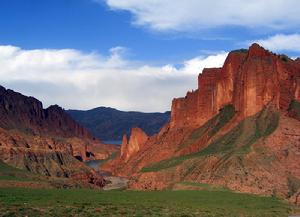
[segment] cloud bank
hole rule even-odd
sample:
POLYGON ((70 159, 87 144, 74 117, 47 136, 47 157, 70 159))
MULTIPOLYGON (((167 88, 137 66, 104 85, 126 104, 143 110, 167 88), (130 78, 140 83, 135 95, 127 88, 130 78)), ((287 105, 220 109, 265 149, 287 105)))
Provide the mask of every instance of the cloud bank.
POLYGON ((162 111, 169 110, 172 98, 182 96, 192 88, 196 88, 197 82, 197 75, 201 72, 204 67, 217 67, 222 65, 228 53, 222 52, 209 56, 200 56, 183 62, 181 67, 175 67, 171 64, 160 66, 156 66, 140 63, 136 61, 127 59, 124 54, 127 50, 122 47, 117 47, 110 49, 110 54, 106 56, 98 53, 85 53, 72 49, 50 50, 46 49, 26 50, 13 46, 0 46, 0 84, 27 95, 31 95, 39 99, 47 106, 53 104, 59 104, 65 108, 88 109, 100 106, 109 106, 124 110, 157 111, 162 111))
MULTIPOLYGON (((255 42, 256 42, 268 49, 274 51, 287 51, 300 52, 300 34, 288 34, 290 35, 284 34, 276 34, 278 35, 271 36, 267 38, 254 41, 255 42)), ((254 42, 249 43, 250 44, 254 42)))
MULTIPOLYGON (((223 26, 238 26, 254 28, 257 27, 265 27, 273 29, 288 29, 293 27, 297 27, 300 23, 299 9, 300 5, 300 1, 296 0, 253 0, 249 1, 241 0, 212 0, 208 1, 190 0, 176 0, 105 0, 105 3, 113 10, 124 10, 130 12, 133 16, 133 24, 140 26, 145 26, 156 31, 193 31, 201 29, 211 28, 223 26)), ((101 2, 104 0, 96 0, 101 2)))

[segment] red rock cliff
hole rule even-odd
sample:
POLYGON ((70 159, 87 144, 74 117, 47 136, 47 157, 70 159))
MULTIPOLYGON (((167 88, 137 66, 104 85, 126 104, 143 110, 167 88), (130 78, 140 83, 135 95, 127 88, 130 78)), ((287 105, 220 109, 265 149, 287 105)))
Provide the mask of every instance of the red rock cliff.
POLYGON ((131 131, 131 133, 129 141, 127 141, 127 136, 125 135, 124 134, 123 139, 121 147, 121 154, 120 156, 126 163, 130 157, 134 154, 138 152, 148 139, 148 136, 139 128, 133 128, 131 131))
POLYGON ((47 109, 43 109, 42 103, 38 100, 32 97, 28 97, 21 94, 8 89, 6 90, 4 87, 0 86, 0 127, 7 129, 17 129, 25 132, 26 133, 48 135, 48 136, 73 137, 77 137, 87 139, 93 139, 92 135, 89 131, 82 127, 76 122, 60 107, 56 105, 51 106, 47 109))
POLYGON ((285 57, 271 53, 257 44, 253 44, 248 50, 240 50, 231 52, 228 56, 222 68, 218 68, 204 69, 198 78, 198 89, 192 92, 188 92, 184 98, 173 99, 170 126, 173 128, 191 127, 200 126, 217 114, 220 108, 227 104, 233 104, 236 110, 240 112, 241 116, 246 117, 250 116, 258 112, 266 105, 271 103, 277 108, 283 110, 287 110, 290 103, 293 98, 299 99, 300 95, 299 84, 300 86, 299 69, 299 63, 285 57))
MULTIPOLYGON (((236 191, 267 195, 275 195, 282 198, 286 198, 299 205, 299 189, 290 189, 291 180, 297 184, 300 179, 299 157, 300 153, 300 123, 299 100, 300 60, 293 60, 283 55, 276 55, 264 49, 257 44, 253 44, 248 50, 241 50, 230 52, 222 68, 204 69, 198 78, 198 89, 188 93, 184 98, 174 99, 172 105, 171 119, 169 124, 165 125, 159 133, 149 138, 137 151, 133 151, 125 161, 121 158, 117 158, 106 166, 115 174, 131 177, 129 184, 130 188, 147 190, 173 188, 179 183, 186 181, 225 186, 236 191)), ((129 148, 125 146, 125 151, 129 148)))

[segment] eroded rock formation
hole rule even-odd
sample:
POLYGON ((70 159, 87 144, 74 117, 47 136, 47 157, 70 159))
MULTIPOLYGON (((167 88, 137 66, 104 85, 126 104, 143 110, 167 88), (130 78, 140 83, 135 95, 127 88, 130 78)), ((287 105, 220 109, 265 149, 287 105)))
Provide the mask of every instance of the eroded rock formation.
POLYGON ((172 103, 172 109, 170 126, 179 128, 186 126, 197 126, 201 125, 218 113, 220 108, 224 107, 227 104, 233 104, 236 110, 240 112, 245 117, 253 115, 263 109, 266 105, 270 103, 274 104, 276 108, 286 111, 292 99, 300 100, 299 95, 299 87, 300 83, 299 70, 299 65, 296 61, 276 55, 264 49, 257 44, 253 44, 249 49, 249 51, 241 50, 234 51, 229 54, 222 68, 204 69, 198 78, 198 89, 192 92, 188 92, 185 98, 174 99, 172 103))
POLYGON ((300 184, 300 170, 298 160, 300 153, 300 106, 299 99, 300 64, 299 60, 293 60, 283 55, 277 55, 261 47, 257 44, 253 44, 248 50, 238 50, 230 52, 222 68, 204 69, 198 78, 198 89, 187 93, 186 97, 174 99, 172 103, 171 119, 158 134, 151 137, 134 153, 126 161, 120 156, 103 166, 116 174, 131 177, 130 187, 138 189, 160 189, 171 188, 174 184, 184 181, 221 185, 237 191, 248 192, 259 194, 274 195, 298 201, 300 184))
POLYGON ((139 128, 132 128, 130 137, 129 141, 127 141, 127 137, 125 134, 123 137, 121 148, 121 154, 120 156, 126 163, 130 157, 139 151, 144 144, 145 144, 148 139, 148 136, 139 128))
POLYGON ((0 86, 0 159, 6 163, 19 168, 26 169, 32 172, 39 173, 48 176, 67 177, 103 186, 104 182, 103 178, 79 161, 85 161, 91 159, 104 159, 111 155, 118 148, 104 145, 99 141, 93 138, 92 134, 82 127, 65 113, 63 109, 57 105, 44 109, 41 102, 32 97, 28 97, 0 86))

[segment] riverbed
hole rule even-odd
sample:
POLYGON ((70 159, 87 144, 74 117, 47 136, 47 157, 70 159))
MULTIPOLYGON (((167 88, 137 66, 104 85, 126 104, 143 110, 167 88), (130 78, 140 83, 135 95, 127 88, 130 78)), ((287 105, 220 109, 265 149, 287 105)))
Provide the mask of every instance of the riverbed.
POLYGON ((103 162, 105 162, 105 160, 92 160, 84 163, 86 164, 86 165, 92 168, 98 172, 98 173, 104 177, 104 179, 108 181, 109 183, 102 189, 105 190, 113 190, 120 189, 118 190, 125 189, 128 187, 128 179, 121 177, 111 176, 110 172, 98 170, 103 162))

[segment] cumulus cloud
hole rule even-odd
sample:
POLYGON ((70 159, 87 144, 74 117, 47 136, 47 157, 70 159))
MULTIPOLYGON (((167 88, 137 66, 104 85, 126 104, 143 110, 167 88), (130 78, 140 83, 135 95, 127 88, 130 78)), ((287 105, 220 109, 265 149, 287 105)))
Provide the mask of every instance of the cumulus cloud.
POLYGON ((133 14, 133 23, 136 25, 149 27, 154 30, 159 31, 173 30, 178 31, 193 31, 206 28, 211 28, 230 25, 248 27, 265 27, 278 29, 284 29, 294 27, 300 25, 300 18, 299 13, 300 1, 296 0, 253 0, 249 1, 241 0, 212 0, 208 1, 190 0, 176 0, 105 0, 105 3, 113 10, 123 10, 128 11, 133 14))
MULTIPOLYGON (((279 34, 263 39, 255 40, 254 42, 256 42, 268 49, 274 51, 289 51, 300 52, 300 34, 291 34, 287 35, 283 34, 279 34)), ((254 43, 252 42, 251 42, 247 44, 249 44, 254 43)))
POLYGON ((204 67, 213 67, 222 65, 227 54, 224 52, 210 56, 204 57, 197 57, 183 62, 181 67, 177 68, 171 64, 160 66, 154 66, 146 64, 136 63, 139 61, 128 60, 122 55, 127 49, 120 47, 112 48, 109 55, 105 56, 98 53, 85 53, 72 49, 50 50, 45 49, 27 50, 12 46, 0 46, 0 84, 25 94, 34 96, 44 102, 46 106, 53 104, 58 104, 66 108, 87 109, 100 106, 109 106, 125 110, 158 111, 162 111, 169 110, 171 101, 173 97, 183 96, 190 88, 196 88, 197 80, 197 75, 201 72, 204 67))

